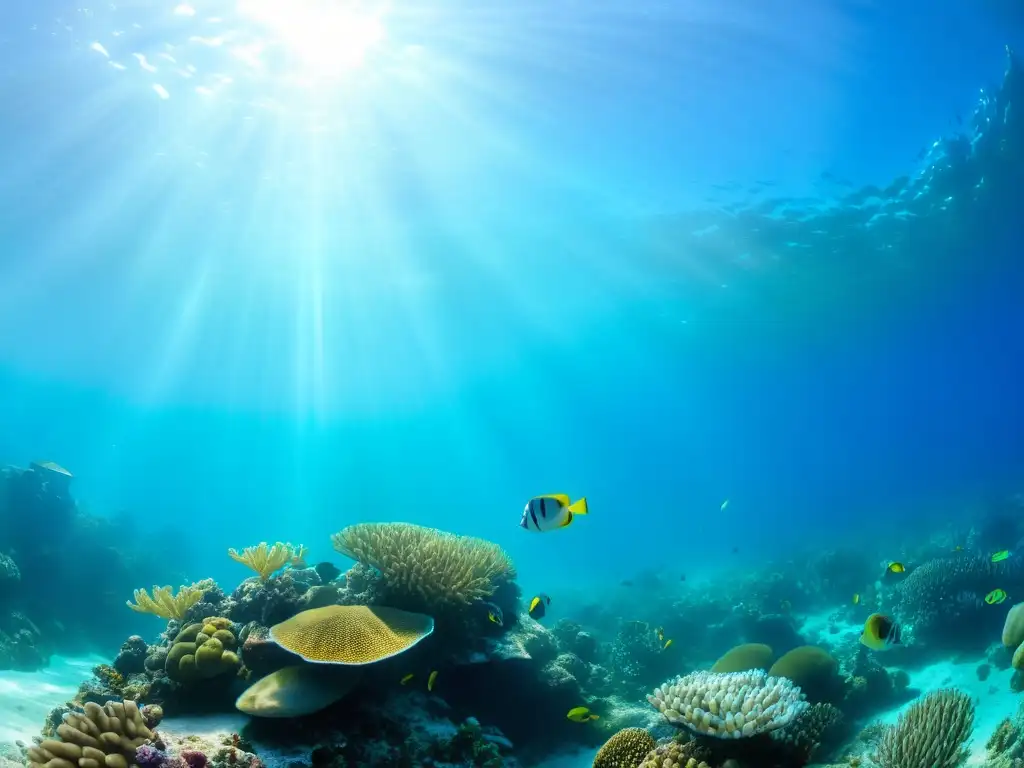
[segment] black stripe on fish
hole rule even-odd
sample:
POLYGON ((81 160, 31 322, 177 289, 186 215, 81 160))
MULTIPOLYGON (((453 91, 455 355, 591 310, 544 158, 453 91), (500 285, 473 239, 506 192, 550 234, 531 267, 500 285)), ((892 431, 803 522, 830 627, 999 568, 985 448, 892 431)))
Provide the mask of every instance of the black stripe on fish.
POLYGON ((532 519, 534 525, 539 531, 541 526, 539 526, 537 518, 535 509, 535 505, 531 502, 530 507, 530 515, 532 519))
POLYGON ((541 514, 542 518, 546 519, 546 499, 542 497, 540 501, 541 514))

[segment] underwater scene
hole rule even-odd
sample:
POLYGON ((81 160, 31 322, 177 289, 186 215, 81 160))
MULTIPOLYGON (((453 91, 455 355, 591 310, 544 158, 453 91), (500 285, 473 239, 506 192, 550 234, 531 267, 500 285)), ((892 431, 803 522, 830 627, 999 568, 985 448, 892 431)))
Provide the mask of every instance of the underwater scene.
POLYGON ((811 0, 477 0, 10 0, 0 21, 0 768, 500 768, 1022 768, 1024 757, 1024 77, 1024 13, 1010 1, 811 0))

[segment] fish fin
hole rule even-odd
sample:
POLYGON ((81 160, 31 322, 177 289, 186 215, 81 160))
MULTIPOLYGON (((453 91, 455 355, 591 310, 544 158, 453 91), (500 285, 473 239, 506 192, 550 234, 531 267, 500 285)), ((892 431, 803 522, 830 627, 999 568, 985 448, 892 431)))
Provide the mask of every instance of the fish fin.
POLYGON ((586 498, 584 496, 569 506, 569 511, 573 514, 585 515, 588 514, 588 506, 586 498))
POLYGON ((570 499, 568 495, 562 494, 546 494, 541 496, 541 498, 549 498, 553 499, 557 501, 564 506, 570 506, 570 499))
POLYGON ((878 651, 883 650, 885 646, 883 642, 871 637, 865 633, 862 633, 860 640, 861 643, 870 649, 878 651))
POLYGON ((567 511, 566 518, 564 522, 562 523, 560 527, 566 527, 570 525, 572 521, 573 517, 573 513, 571 511, 567 511))

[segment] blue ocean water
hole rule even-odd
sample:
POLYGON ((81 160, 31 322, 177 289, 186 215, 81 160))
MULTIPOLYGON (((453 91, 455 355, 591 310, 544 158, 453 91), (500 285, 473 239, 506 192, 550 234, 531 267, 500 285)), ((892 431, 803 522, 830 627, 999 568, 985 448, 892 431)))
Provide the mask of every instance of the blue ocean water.
POLYGON ((981 214, 952 221, 936 210, 897 244, 844 219, 856 191, 927 171, 932 141, 970 131, 980 88, 997 89, 1021 22, 999 4, 834 2, 571 2, 360 4, 346 37, 269 3, 104 3, 94 8, 45 0, 3 11, 0 142, 0 459, 13 465, 51 458, 73 471, 75 496, 94 513, 127 521, 153 557, 138 566, 138 581, 244 577, 225 549, 280 539, 308 545, 311 560, 335 559, 328 534, 359 521, 408 521, 495 540, 514 557, 525 592, 554 588, 593 601, 643 569, 722 575, 806 545, 891 535, 921 519, 967 517, 971 499, 1020 490, 1024 459, 1020 389, 1023 313, 1016 200, 989 200, 981 214), (531 536, 517 527, 524 501, 546 491, 587 497, 593 513, 557 535, 531 536), (761 237, 768 222, 743 216, 768 199, 789 199, 791 240, 761 237))

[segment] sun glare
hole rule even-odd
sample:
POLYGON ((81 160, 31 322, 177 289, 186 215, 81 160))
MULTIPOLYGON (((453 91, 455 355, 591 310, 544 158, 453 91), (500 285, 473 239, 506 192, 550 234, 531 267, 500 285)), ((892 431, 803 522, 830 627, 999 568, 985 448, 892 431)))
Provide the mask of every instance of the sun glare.
POLYGON ((263 26, 298 62, 303 75, 313 79, 337 77, 362 65, 368 53, 383 40, 385 32, 378 12, 345 3, 326 3, 321 0, 238 0, 237 9, 240 14, 255 24, 263 26))

